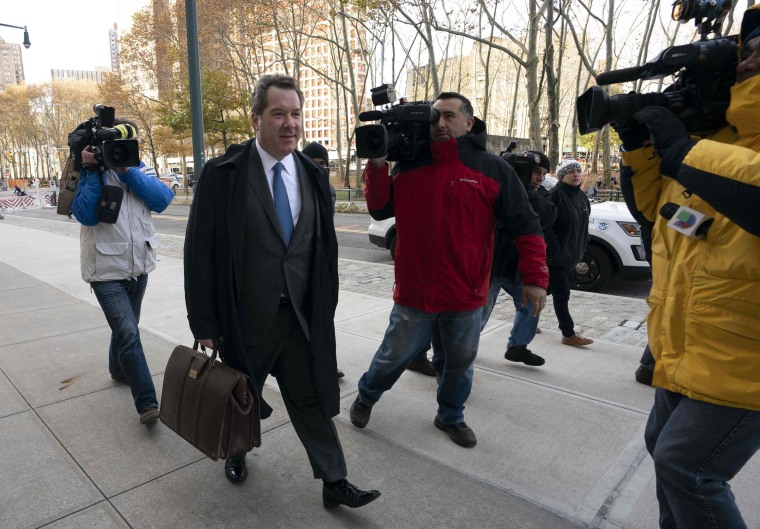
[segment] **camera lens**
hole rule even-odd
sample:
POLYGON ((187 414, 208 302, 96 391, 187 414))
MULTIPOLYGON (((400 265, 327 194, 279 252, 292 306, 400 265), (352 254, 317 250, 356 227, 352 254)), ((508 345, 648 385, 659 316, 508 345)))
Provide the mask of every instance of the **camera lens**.
POLYGON ((375 152, 382 149, 384 147, 385 141, 383 131, 379 130, 372 131, 365 138, 365 144, 367 148, 371 151, 375 152))
POLYGON ((112 149, 109 154, 110 154, 111 159, 116 166, 119 166, 123 164, 128 160, 129 156, 129 151, 123 146, 117 144, 112 147, 112 149))
POLYGON ((356 128, 356 133, 357 155, 362 158, 375 158, 383 156, 387 153, 388 147, 388 136, 386 132, 386 128, 382 125, 367 125, 356 128))

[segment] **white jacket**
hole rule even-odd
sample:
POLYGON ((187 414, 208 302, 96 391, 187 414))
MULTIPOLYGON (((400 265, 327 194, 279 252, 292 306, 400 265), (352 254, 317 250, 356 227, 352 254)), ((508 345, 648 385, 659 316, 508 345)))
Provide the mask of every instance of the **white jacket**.
POLYGON ((97 208, 102 187, 97 173, 83 171, 72 210, 77 218, 82 223, 80 237, 82 278, 86 282, 131 279, 150 272, 156 267, 156 253, 159 243, 151 217, 151 210, 162 211, 171 202, 172 192, 156 178, 150 178, 134 167, 125 175, 120 178, 114 171, 108 170, 102 174, 105 185, 121 187, 124 191, 122 204, 116 223, 110 224, 96 221, 97 208))

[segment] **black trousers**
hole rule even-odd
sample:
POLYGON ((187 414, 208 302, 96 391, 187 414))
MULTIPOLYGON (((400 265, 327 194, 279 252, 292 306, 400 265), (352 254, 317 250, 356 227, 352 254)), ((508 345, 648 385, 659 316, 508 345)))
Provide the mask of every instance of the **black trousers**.
POLYGON ((315 477, 330 481, 335 481, 346 477, 347 473, 343 451, 332 419, 325 418, 320 411, 312 373, 310 347, 292 306, 288 303, 282 303, 279 308, 273 327, 269 336, 262 344, 255 346, 246 345, 246 360, 248 372, 260 394, 269 373, 276 377, 285 405, 292 423, 307 453, 315 477))
POLYGON ((570 284, 567 272, 567 267, 559 266, 550 266, 549 271, 550 275, 549 279, 551 290, 553 305, 560 329, 564 337, 569 337, 575 335, 574 326, 574 322, 569 312, 568 304, 570 296, 570 284))

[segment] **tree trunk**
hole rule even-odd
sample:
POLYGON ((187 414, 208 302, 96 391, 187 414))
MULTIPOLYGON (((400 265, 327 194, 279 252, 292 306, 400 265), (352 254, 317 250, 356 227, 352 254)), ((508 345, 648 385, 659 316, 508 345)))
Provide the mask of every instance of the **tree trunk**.
MULTIPOLYGON (((557 141, 559 128, 558 81, 554 67, 554 52, 553 37, 554 15, 551 5, 546 11, 545 24, 545 34, 546 40, 544 69, 547 81, 547 95, 549 119, 549 128, 548 132, 549 140, 549 160, 555 160, 559 158, 557 141)), ((541 142, 540 150, 544 151, 545 147, 541 142)))

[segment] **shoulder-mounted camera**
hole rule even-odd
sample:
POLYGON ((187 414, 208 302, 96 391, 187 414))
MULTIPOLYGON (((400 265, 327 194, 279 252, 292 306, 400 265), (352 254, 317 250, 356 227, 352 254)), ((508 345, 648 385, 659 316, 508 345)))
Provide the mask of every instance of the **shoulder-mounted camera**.
MULTIPOLYGON (((357 156, 368 159, 386 156, 389 161, 397 161, 413 159, 419 152, 420 147, 430 142, 430 124, 438 121, 440 114, 428 101, 408 102, 403 97, 400 102, 385 109, 363 112, 358 115, 361 122, 380 120, 380 124, 364 125, 356 128, 356 146, 357 156)), ((374 106, 388 105, 396 100, 396 94, 393 85, 385 84, 370 90, 374 106)))
POLYGON ((721 26, 732 5, 733 0, 676 0, 673 6, 672 19, 683 23, 694 19, 701 36, 699 41, 685 45, 669 47, 659 53, 655 58, 644 65, 601 73, 596 78, 597 85, 607 85, 640 80, 658 79, 675 74, 676 81, 663 91, 654 93, 642 93, 632 92, 610 96, 599 86, 591 87, 577 99, 579 131, 583 134, 595 132, 613 121, 618 127, 633 123, 633 114, 646 106, 659 106, 666 107, 682 120, 690 134, 703 135, 718 130, 726 124, 725 115, 730 102, 730 89, 736 78, 738 36, 721 37, 721 26), (707 39, 710 33, 716 35, 711 39, 707 39))
POLYGON ((525 151, 520 154, 513 152, 517 145, 513 140, 506 150, 501 152, 500 156, 509 163, 511 167, 515 170, 520 181, 526 189, 529 189, 532 178, 533 170, 540 165, 540 155, 529 151, 525 151))
POLYGON ((115 109, 101 104, 97 104, 92 108, 96 115, 78 126, 68 137, 68 143, 70 150, 70 155, 74 160, 74 166, 77 171, 83 167, 94 170, 99 166, 103 166, 107 168, 139 166, 139 150, 135 128, 127 123, 114 125, 115 115, 115 109), (82 160, 81 153, 89 145, 97 161, 96 167, 86 167, 82 160))

